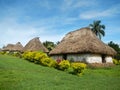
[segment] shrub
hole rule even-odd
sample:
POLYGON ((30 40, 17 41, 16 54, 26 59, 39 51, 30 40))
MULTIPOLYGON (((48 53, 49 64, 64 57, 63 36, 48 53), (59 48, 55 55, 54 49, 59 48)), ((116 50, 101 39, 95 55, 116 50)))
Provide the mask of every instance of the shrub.
POLYGON ((113 59, 113 63, 116 65, 120 65, 120 60, 113 59))
POLYGON ((24 52, 22 56, 23 56, 23 58, 29 61, 33 62, 34 61, 34 57, 36 53, 37 52, 33 52, 27 51, 28 52, 24 52))
POLYGON ((48 58, 44 58, 41 60, 41 64, 45 66, 52 67, 56 67, 56 63, 57 64, 55 60, 52 59, 47 57, 48 58))
POLYGON ((20 52, 14 52, 13 55, 14 56, 21 58, 22 56, 20 52))
POLYGON ((86 64, 84 63, 80 63, 74 62, 76 63, 72 63, 71 66, 73 69, 73 73, 77 75, 81 75, 86 67, 86 64))
POLYGON ((56 61, 58 65, 62 60, 60 58, 59 59, 58 57, 56 61))
POLYGON ((48 57, 47 56, 45 53, 41 52, 37 52, 35 55, 34 60, 34 62, 38 64, 41 63, 41 60, 48 57))
POLYGON ((4 55, 6 52, 5 51, 1 51, 0 54, 4 55))
POLYGON ((67 60, 62 60, 58 65, 58 69, 62 70, 63 71, 67 70, 70 66, 70 62, 67 60))

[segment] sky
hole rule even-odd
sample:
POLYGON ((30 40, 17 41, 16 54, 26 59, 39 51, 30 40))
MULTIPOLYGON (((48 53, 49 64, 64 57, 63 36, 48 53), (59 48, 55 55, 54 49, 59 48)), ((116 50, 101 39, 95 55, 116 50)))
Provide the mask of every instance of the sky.
POLYGON ((97 20, 101 20, 101 24, 105 25, 106 26, 105 33, 106 35, 102 39, 103 42, 107 43, 111 41, 120 44, 120 0, 0 0, 0 48, 7 45, 9 43, 16 44, 17 42, 21 42, 24 47, 27 44, 29 40, 36 37, 40 37, 40 41, 43 42, 47 40, 47 41, 51 41, 55 42, 59 41, 69 32, 85 27, 89 26, 89 24, 93 23, 93 21, 97 20))

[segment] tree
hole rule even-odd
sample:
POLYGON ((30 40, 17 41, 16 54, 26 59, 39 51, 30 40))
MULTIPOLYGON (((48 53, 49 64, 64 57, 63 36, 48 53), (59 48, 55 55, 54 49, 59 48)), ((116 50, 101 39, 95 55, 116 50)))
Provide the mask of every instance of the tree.
POLYGON ((101 36, 105 36, 105 31, 104 33, 105 27, 105 25, 101 25, 100 23, 102 22, 99 20, 95 21, 94 20, 93 24, 89 24, 89 25, 91 29, 96 35, 100 40, 101 38, 101 36))
POLYGON ((107 44, 114 49, 117 53, 114 58, 118 60, 120 60, 120 48, 118 44, 116 44, 112 41, 111 41, 107 44))
POLYGON ((48 41, 44 41, 46 42, 43 42, 43 45, 50 51, 57 45, 53 43, 55 42, 48 41))
POLYGON ((107 44, 111 47, 114 48, 116 52, 120 53, 120 48, 118 44, 116 44, 112 41, 111 41, 107 44))

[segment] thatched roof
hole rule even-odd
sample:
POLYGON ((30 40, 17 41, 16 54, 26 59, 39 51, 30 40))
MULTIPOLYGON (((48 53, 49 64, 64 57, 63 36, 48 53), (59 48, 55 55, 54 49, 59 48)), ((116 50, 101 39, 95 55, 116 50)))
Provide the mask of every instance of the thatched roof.
POLYGON ((23 48, 22 44, 19 42, 15 44, 13 50, 18 51, 22 51, 23 49, 23 48))
POLYGON ((14 46, 14 44, 9 44, 3 48, 3 50, 8 51, 9 51, 13 50, 14 46))
POLYGON ((115 50, 110 47, 102 42, 101 40, 97 38, 95 34, 89 29, 91 28, 81 28, 81 29, 74 31, 68 33, 56 47, 57 48, 55 48, 48 54, 53 55, 58 54, 77 53, 92 53, 101 54, 110 55, 114 55, 116 54, 115 50))
POLYGON ((48 52, 48 51, 45 47, 41 42, 39 39, 39 37, 35 37, 37 38, 34 38, 27 43, 23 49, 23 51, 39 51, 48 52))
POLYGON ((4 46, 3 50, 10 51, 22 51, 23 47, 21 43, 19 42, 15 44, 8 44, 5 48, 4 46))

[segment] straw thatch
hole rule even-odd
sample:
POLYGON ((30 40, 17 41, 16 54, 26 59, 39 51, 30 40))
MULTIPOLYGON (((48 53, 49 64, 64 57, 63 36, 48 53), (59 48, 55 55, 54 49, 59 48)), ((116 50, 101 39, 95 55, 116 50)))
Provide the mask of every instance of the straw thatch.
POLYGON ((22 51, 23 49, 23 47, 21 43, 20 42, 16 43, 16 46, 15 44, 13 50, 16 51, 22 51))
POLYGON ((14 47, 14 44, 9 44, 2 49, 5 51, 12 51, 14 47))
POLYGON ((39 51, 48 52, 48 51, 41 42, 40 43, 39 37, 35 37, 37 38, 34 38, 28 42, 24 48, 23 47, 23 51, 39 51))
POLYGON ((21 43, 19 42, 15 44, 9 44, 5 47, 2 49, 5 51, 22 51, 23 47, 21 43))
POLYGON ((110 47, 102 42, 101 40, 97 38, 95 34, 89 29, 91 28, 81 28, 81 29, 74 31, 73 31, 69 33, 65 36, 57 47, 52 50, 49 54, 51 55, 60 54, 80 53, 92 53, 99 54, 110 55, 114 55, 116 54, 115 50, 110 47))

